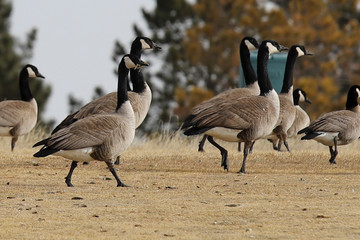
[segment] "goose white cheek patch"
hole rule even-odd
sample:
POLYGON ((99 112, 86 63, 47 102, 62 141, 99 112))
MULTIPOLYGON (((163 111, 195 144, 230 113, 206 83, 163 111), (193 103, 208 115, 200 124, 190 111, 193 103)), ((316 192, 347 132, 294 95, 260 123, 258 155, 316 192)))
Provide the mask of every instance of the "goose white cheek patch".
POLYGON ((305 100, 305 98, 302 92, 299 92, 300 98, 299 97, 299 102, 304 102, 305 100))
POLYGON ((305 55, 305 53, 298 47, 296 47, 296 49, 298 53, 298 57, 305 55))
POLYGON ((245 44, 249 50, 255 50, 256 48, 249 40, 245 40, 245 44))
POLYGON ((271 43, 269 42, 266 44, 269 50, 269 54, 275 53, 280 51, 271 43))
POLYGON ((29 77, 35 78, 36 76, 36 75, 32 68, 31 67, 27 67, 27 69, 29 77))
POLYGON ((141 39, 140 41, 142 45, 142 49, 150 49, 151 48, 148 43, 146 43, 144 39, 141 39))
POLYGON ((124 60, 125 64, 128 69, 135 68, 136 66, 132 60, 128 57, 125 57, 124 60))

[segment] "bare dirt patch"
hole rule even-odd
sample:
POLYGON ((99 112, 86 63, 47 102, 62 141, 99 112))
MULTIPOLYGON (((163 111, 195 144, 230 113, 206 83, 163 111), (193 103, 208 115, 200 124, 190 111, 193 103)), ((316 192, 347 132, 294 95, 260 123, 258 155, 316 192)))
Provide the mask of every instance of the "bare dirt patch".
POLYGON ((220 153, 207 143, 203 154, 197 152, 197 139, 188 140, 165 138, 158 138, 148 142, 138 142, 122 155, 121 165, 117 167, 119 176, 130 188, 117 188, 114 180, 105 163, 92 161, 90 165, 80 165, 74 172, 72 181, 75 187, 67 188, 64 180, 71 162, 60 157, 33 158, 32 154, 37 150, 30 148, 31 144, 20 144, 13 153, 9 152, 10 142, 4 141, 0 154, 0 239, 7 239, 266 239, 360 239, 360 173, 358 143, 339 148, 338 165, 330 165, 328 149, 314 142, 301 142, 297 140, 290 142, 292 153, 280 153, 272 151, 270 144, 264 141, 256 143, 254 153, 248 157, 247 174, 243 175, 236 173, 240 168, 242 153, 237 153, 235 144, 224 144, 229 151, 230 171, 226 172, 220 168, 220 153))

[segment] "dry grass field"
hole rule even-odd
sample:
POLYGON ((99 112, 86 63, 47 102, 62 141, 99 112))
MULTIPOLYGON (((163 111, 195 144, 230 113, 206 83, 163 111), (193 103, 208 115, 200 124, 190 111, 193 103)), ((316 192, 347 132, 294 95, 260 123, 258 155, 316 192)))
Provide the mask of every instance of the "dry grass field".
POLYGON ((31 156, 37 150, 30 148, 32 144, 42 136, 34 134, 20 138, 13 154, 10 150, 10 138, 0 139, 0 239, 360 239, 360 154, 358 141, 348 146, 339 147, 338 164, 330 166, 328 148, 313 141, 290 140, 291 153, 284 152, 280 153, 271 150, 271 145, 263 140, 256 143, 253 154, 248 156, 247 175, 238 174, 243 153, 237 152, 236 144, 224 144, 229 151, 230 171, 226 173, 220 166, 220 153, 207 142, 204 153, 197 153, 198 138, 159 136, 147 141, 135 141, 131 148, 122 155, 121 165, 117 167, 120 178, 131 187, 127 188, 117 188, 115 181, 103 162, 93 162, 89 165, 81 165, 75 170, 72 181, 75 187, 67 188, 64 180, 71 162, 60 157, 50 157, 38 159, 31 156))

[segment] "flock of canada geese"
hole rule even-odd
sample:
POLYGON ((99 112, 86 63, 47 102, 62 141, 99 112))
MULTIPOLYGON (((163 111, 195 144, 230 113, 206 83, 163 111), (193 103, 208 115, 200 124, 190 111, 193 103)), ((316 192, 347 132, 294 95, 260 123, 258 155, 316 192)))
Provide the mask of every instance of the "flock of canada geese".
MULTIPOLYGON (((222 158, 221 165, 225 170, 229 169, 228 155, 227 150, 215 142, 214 138, 230 142, 235 142, 244 143, 243 160, 240 172, 245 174, 245 166, 247 157, 252 151, 255 141, 259 139, 267 139, 273 143, 273 149, 280 151, 283 143, 288 151, 290 151, 287 139, 300 134, 305 134, 301 139, 313 139, 329 147, 331 156, 329 162, 334 164, 338 152, 336 146, 349 144, 360 137, 360 109, 357 100, 360 96, 360 86, 356 85, 349 88, 346 105, 346 109, 327 113, 311 123, 308 115, 298 104, 303 101, 310 102, 303 90, 297 89, 293 90, 293 70, 297 57, 312 54, 301 45, 294 45, 289 49, 271 40, 263 40, 260 45, 253 37, 244 37, 240 44, 240 57, 246 83, 246 87, 227 90, 210 99, 203 102, 193 108, 190 115, 186 118, 182 126, 185 135, 204 135, 199 145, 199 151, 203 151, 203 146, 206 140, 220 150, 222 158), (278 95, 274 89, 268 75, 268 63, 269 55, 283 50, 288 50, 282 89, 278 95), (256 74, 250 62, 250 51, 258 48, 257 64, 256 74)), ((68 187, 72 187, 71 178, 74 170, 79 162, 88 162, 93 160, 104 161, 117 182, 118 187, 126 186, 120 179, 115 171, 114 164, 119 163, 119 157, 131 144, 135 135, 135 130, 144 120, 149 110, 152 97, 151 90, 144 79, 141 68, 150 65, 140 59, 142 51, 148 49, 161 50, 151 39, 144 37, 137 37, 132 44, 130 53, 123 56, 118 67, 118 87, 116 92, 110 93, 92 101, 84 106, 79 110, 67 116, 52 132, 49 137, 34 144, 34 147, 42 146, 33 156, 38 157, 45 157, 49 155, 58 155, 73 161, 65 181, 68 187), (132 81, 132 89, 128 82, 132 81), (130 71, 130 81, 128 77, 130 71)), ((45 78, 35 66, 28 64, 20 70, 19 83, 21 100, 5 100, 0 103, 0 136, 11 136, 12 151, 19 136, 29 133, 36 126, 38 112, 37 104, 29 88, 29 80, 35 78, 45 78)))

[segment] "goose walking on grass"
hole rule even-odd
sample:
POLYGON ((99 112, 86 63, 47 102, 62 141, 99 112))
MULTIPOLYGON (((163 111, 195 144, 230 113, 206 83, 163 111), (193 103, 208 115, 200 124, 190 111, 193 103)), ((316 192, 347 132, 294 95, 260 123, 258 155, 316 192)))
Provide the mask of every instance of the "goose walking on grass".
POLYGON ((300 140, 308 140, 313 139, 320 143, 324 145, 329 146, 330 156, 329 162, 332 164, 336 164, 335 159, 338 153, 337 146, 342 145, 346 145, 351 143, 359 138, 360 134, 360 108, 358 104, 358 99, 360 96, 360 85, 353 85, 348 92, 346 104, 346 110, 342 110, 330 112, 323 115, 318 119, 314 121, 307 127, 299 131, 298 134, 306 133, 300 140))
POLYGON ((16 142, 19 136, 29 133, 33 129, 37 122, 38 108, 37 103, 31 92, 29 85, 29 80, 35 78, 44 78, 35 66, 28 64, 24 66, 20 72, 19 79, 19 85, 21 100, 5 100, 0 103, 0 136, 8 136, 12 137, 11 144, 11 150, 13 151, 16 142))
MULTIPOLYGON (((240 172, 245 174, 245 166, 248 153, 250 147, 254 141, 270 134, 274 128, 279 116, 280 106, 278 95, 273 88, 268 76, 267 66, 269 55, 270 54, 287 49, 276 42, 269 40, 265 40, 259 46, 257 62, 257 71, 258 81, 260 88, 260 95, 244 97, 236 101, 224 101, 205 108, 198 109, 192 112, 185 121, 183 127, 185 136, 204 134, 230 142, 245 142, 244 153, 242 166, 240 172)), ((228 169, 228 163, 225 163, 225 169, 228 169)))
MULTIPOLYGON (((241 62, 242 67, 246 86, 243 88, 237 88, 228 90, 221 93, 212 98, 201 103, 196 107, 193 110, 204 108, 208 105, 212 105, 219 102, 223 101, 227 101, 236 100, 242 97, 253 95, 260 95, 260 89, 258 83, 256 74, 251 64, 250 55, 250 51, 258 48, 259 46, 258 42, 254 38, 250 37, 244 37, 240 44, 239 50, 241 62)), ((227 151, 219 145, 214 141, 212 136, 204 135, 201 141, 199 142, 198 151, 204 151, 203 147, 206 139, 216 147, 220 150, 222 157, 222 167, 227 160, 227 151)), ((239 143, 239 149, 241 144, 239 143)))
POLYGON ((280 113, 278 121, 271 135, 267 139, 273 143, 273 148, 276 150, 281 151, 281 146, 283 142, 288 152, 290 152, 289 146, 287 142, 287 132, 292 125, 295 119, 296 111, 293 100, 293 72, 295 64, 297 58, 306 55, 311 55, 313 54, 306 50, 304 46, 300 45, 293 45, 289 50, 286 62, 283 83, 281 91, 279 95, 280 105, 280 113), (276 146, 277 139, 279 139, 278 146, 276 146))
POLYGON ((295 119, 292 125, 287 132, 287 137, 290 138, 296 137, 297 133, 297 132, 306 127, 310 125, 310 119, 308 115, 304 109, 298 104, 301 102, 306 102, 310 104, 311 104, 311 102, 307 95, 305 91, 299 88, 298 88, 293 91, 293 97, 294 105, 296 110, 295 119))
POLYGON ((54 133, 49 137, 35 144, 34 146, 44 145, 38 152, 33 155, 36 157, 45 157, 52 154, 65 157, 73 161, 69 172, 65 179, 67 186, 72 188, 71 178, 73 171, 77 166, 77 161, 89 161, 93 160, 104 161, 107 165, 110 171, 117 181, 117 186, 122 187, 126 186, 117 175, 114 166, 113 159, 118 156, 129 147, 133 140, 135 133, 135 116, 128 97, 126 76, 128 75, 129 69, 138 69, 142 66, 149 66, 135 55, 128 54, 123 57, 119 65, 118 72, 118 81, 117 102, 116 106, 111 113, 96 114, 76 121, 68 126, 61 129, 54 133))
MULTIPOLYGON (((141 125, 145 118, 149 110, 152 98, 152 94, 150 88, 144 79, 141 69, 130 69, 130 81, 131 79, 133 90, 128 92, 128 96, 135 115, 135 126, 136 128, 141 125)), ((117 104, 117 92, 112 92, 90 102, 77 111, 69 115, 54 129, 52 133, 54 133, 65 127, 66 127, 80 119, 96 114, 108 113, 112 112, 115 108, 117 104)), ((135 54, 140 60, 141 56, 141 52, 144 50, 151 49, 160 50, 161 48, 150 39, 146 37, 136 37, 132 44, 130 54, 135 54)), ((115 164, 119 164, 120 158, 118 155, 115 164)), ((127 89, 130 90, 129 84, 127 89)))

